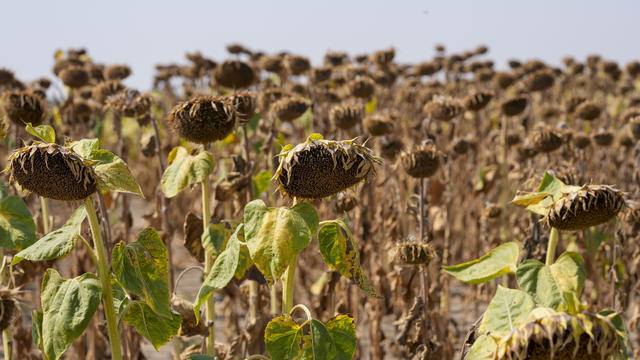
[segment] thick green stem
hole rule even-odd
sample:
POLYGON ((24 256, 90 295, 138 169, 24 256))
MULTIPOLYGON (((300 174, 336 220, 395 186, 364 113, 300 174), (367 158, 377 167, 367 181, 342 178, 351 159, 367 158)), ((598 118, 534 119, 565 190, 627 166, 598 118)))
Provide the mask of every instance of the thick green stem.
POLYGON ((270 288, 270 303, 271 315, 275 316, 278 315, 278 301, 277 290, 275 284, 270 288))
POLYGON ((292 261, 285 272, 283 280, 282 308, 282 314, 289 314, 293 306, 293 300, 294 284, 297 256, 292 260, 292 261))
POLYGON ((85 201, 85 205, 89 220, 94 244, 98 262, 97 268, 102 287, 102 300, 108 327, 111 351, 113 360, 122 360, 120 336, 118 328, 118 322, 115 313, 111 283, 111 274, 109 270, 110 267, 107 260, 105 246, 103 242, 97 216, 91 197, 88 197, 85 201))
MULTIPOLYGON (((13 334, 10 326, 3 330, 2 333, 4 360, 13 360, 13 334)), ((0 259, 2 262, 1 266, 2 268, 2 272, 0 275, 0 283, 5 286, 11 287, 10 282, 10 269, 7 265, 7 262, 4 256, 4 251, 0 248, 0 259)))
POLYGON ((548 243, 546 258, 546 265, 551 265, 554 263, 555 257, 556 248, 558 243, 559 234, 559 230, 556 228, 551 227, 551 230, 548 243))
POLYGON ((44 197, 40 197, 41 201, 42 214, 43 222, 43 228, 44 234, 48 234, 51 230, 50 221, 49 208, 49 204, 48 199, 44 197))
MULTIPOLYGON (((205 307, 206 320, 211 324, 208 329, 208 333, 206 341, 206 354, 208 355, 215 356, 215 299, 213 295, 208 297, 205 307)), ((211 215, 210 210, 210 181, 208 175, 202 182, 202 206, 203 212, 202 216, 203 224, 203 237, 208 231, 208 227, 211 215)), ((212 256, 209 252, 205 251, 205 276, 209 274, 213 265, 214 260, 212 256)))

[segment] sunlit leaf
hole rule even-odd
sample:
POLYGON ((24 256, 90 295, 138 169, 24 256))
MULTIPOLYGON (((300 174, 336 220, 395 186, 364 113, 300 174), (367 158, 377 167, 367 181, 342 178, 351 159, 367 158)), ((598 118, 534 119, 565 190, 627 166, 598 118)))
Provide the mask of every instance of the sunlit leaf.
POLYGON ((168 253, 161 238, 153 228, 145 228, 138 236, 137 241, 127 244, 121 242, 115 245, 113 252, 113 269, 116 279, 126 290, 143 298, 155 313, 165 317, 172 317, 170 306, 168 263, 168 253))
POLYGON ((225 287, 231 280, 234 276, 237 267, 240 249, 240 245, 238 239, 238 232, 242 230, 243 225, 241 224, 229 239, 226 248, 216 259, 209 273, 206 277, 197 295, 194 305, 194 311, 196 318, 199 322, 200 308, 212 293, 225 287))
POLYGON ((244 219, 244 229, 245 237, 252 259, 267 281, 272 283, 282 275, 289 264, 296 258, 297 254, 307 246, 315 234, 319 220, 318 215, 314 207, 307 203, 300 203, 290 208, 286 207, 272 208, 267 207, 261 200, 254 200, 245 206, 244 219))
POLYGON ((516 243, 511 242, 499 246, 480 258, 469 262, 453 266, 443 266, 443 270, 447 273, 455 277, 460 281, 473 284, 477 284, 489 281, 498 277, 504 274, 510 274, 515 273, 518 260, 519 249, 516 243))
POLYGON ((100 282, 94 274, 84 274, 76 278, 67 280, 61 278, 59 274, 53 269, 47 269, 42 282, 42 294, 41 299, 43 312, 42 327, 44 353, 48 359, 53 360, 60 359, 66 350, 84 331, 99 306, 102 293, 100 282))
POLYGON ((480 335, 474 342, 469 351, 466 358, 470 360, 494 360, 494 355, 497 349, 497 343, 491 336, 487 335, 480 335))
POLYGON ((478 333, 481 334, 491 333, 492 336, 497 337, 511 330, 521 323, 527 320, 527 316, 535 307, 535 303, 532 297, 524 291, 498 286, 496 293, 489 304, 481 322, 478 328, 478 333))
POLYGON ((24 259, 32 261, 41 261, 57 259, 67 255, 74 249, 77 243, 77 236, 80 236, 82 223, 87 215, 84 204, 76 210, 62 227, 47 234, 32 245, 17 253, 13 258, 11 265, 15 265, 24 259))
POLYGON ((31 214, 25 202, 19 196, 9 196, 8 191, 4 183, 0 182, 0 247, 11 250, 21 250, 31 245, 37 240, 36 227, 31 214))
POLYGON ((303 359, 301 345, 303 333, 303 329, 294 321, 290 315, 286 314, 270 320, 265 330, 265 342, 267 350, 272 360, 292 360, 303 359))
POLYGON ((271 183, 272 174, 269 170, 265 170, 253 177, 252 182, 254 193, 254 197, 257 198, 261 196, 269 187, 271 183))
POLYGON ((352 281, 368 294, 372 296, 378 296, 365 276, 364 271, 360 264, 360 256, 357 245, 348 226, 341 220, 333 220, 322 225, 318 233, 318 240, 321 254, 323 258, 332 270, 340 272, 343 276, 352 281))
POLYGON ((531 295, 539 306, 548 307, 558 311, 573 313, 577 313, 583 311, 576 300, 579 299, 583 289, 586 276, 586 272, 584 268, 584 261, 579 254, 571 252, 564 252, 556 261, 553 265, 549 266, 533 259, 525 260, 517 269, 516 276, 519 287, 531 295))
POLYGON ((215 165, 214 157, 211 153, 204 151, 196 155, 190 155, 188 151, 183 147, 175 147, 169 155, 170 163, 163 175, 161 182, 164 195, 170 198, 176 195, 190 185, 201 182, 213 172, 215 165))
POLYGON ((55 131, 51 126, 47 125, 41 125, 33 127, 31 123, 27 123, 26 127, 26 131, 30 134, 40 139, 46 143, 55 143, 55 131))
POLYGON ((161 316, 155 313, 147 303, 140 301, 135 301, 127 307, 123 319, 126 323, 135 327, 140 334, 150 341, 156 350, 168 342, 179 330, 181 323, 181 316, 177 313, 171 310, 170 317, 161 316))

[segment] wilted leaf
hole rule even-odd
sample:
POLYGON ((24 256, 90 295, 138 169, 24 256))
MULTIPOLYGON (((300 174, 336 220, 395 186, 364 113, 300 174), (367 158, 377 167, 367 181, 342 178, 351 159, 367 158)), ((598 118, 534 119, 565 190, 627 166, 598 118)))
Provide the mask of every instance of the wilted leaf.
POLYGON ((335 345, 336 353, 335 359, 352 359, 355 353, 357 340, 356 337, 356 330, 353 318, 346 315, 339 315, 326 323, 326 328, 335 345))
POLYGON ((62 227, 47 234, 36 242, 15 255, 11 265, 17 264, 24 259, 32 261, 43 261, 56 259, 68 255, 76 245, 77 241, 77 236, 80 235, 82 223, 87 215, 84 204, 76 210, 62 227))
POLYGON ((303 333, 303 329, 294 321, 290 315, 286 314, 270 320, 265 330, 265 342, 267 350, 272 360, 294 360, 301 359, 302 352, 301 345, 303 333))
POLYGON ((204 151, 196 155, 190 155, 188 151, 183 147, 175 147, 169 155, 170 163, 163 175, 161 182, 164 195, 170 198, 176 195, 190 185, 201 182, 213 172, 215 165, 214 157, 211 153, 204 151))
POLYGON ((331 269, 339 272, 345 277, 357 284, 363 291, 372 296, 378 296, 367 279, 360 264, 360 256, 356 242, 352 235, 348 226, 341 220, 333 220, 322 225, 318 233, 318 240, 321 253, 325 261, 331 269))
POLYGON ((117 280, 126 290, 143 298, 151 308, 158 314, 165 317, 172 317, 170 305, 168 265, 168 253, 161 238, 153 228, 145 228, 138 236, 137 241, 129 244, 120 243, 116 244, 113 250, 113 270, 117 280))
POLYGON ((94 167, 95 172, 105 183, 101 186, 105 190, 136 194, 144 198, 144 196, 140 187, 131 173, 125 162, 117 156, 107 150, 99 149, 92 152, 89 159, 95 162, 94 167))
POLYGON ((7 189, 4 183, 0 182, 0 247, 11 250, 21 250, 31 245, 37 240, 36 231, 36 227, 31 214, 25 202, 19 196, 9 196, 7 189))
POLYGON ((213 257, 217 257, 224 249, 229 239, 234 232, 234 225, 237 226, 237 222, 225 221, 217 223, 210 223, 207 233, 205 233, 202 239, 202 245, 213 257))
POLYGON ((67 280, 61 278, 55 270, 49 268, 44 275, 42 286, 42 295, 41 299, 43 312, 42 327, 44 353, 48 359, 53 360, 59 359, 72 342, 82 334, 98 307, 101 299, 102 291, 98 278, 93 274, 84 274, 76 278, 67 280))
POLYGON ((539 187, 538 192, 518 192, 516 196, 512 202, 517 205, 524 206, 529 211, 542 216, 546 215, 548 207, 561 198, 563 194, 579 190, 580 186, 567 185, 552 175, 547 172, 546 171, 539 187))
POLYGON ((481 335, 475 340, 468 353, 466 358, 470 360, 494 360, 494 354, 497 349, 497 343, 491 336, 487 335, 481 335))
POLYGON ((31 123, 27 123, 26 127, 26 131, 30 134, 40 139, 46 143, 55 143, 55 131, 51 126, 47 125, 41 125, 33 127, 31 123))
POLYGON ((32 310, 32 336, 33 344, 44 353, 43 340, 42 324, 43 320, 43 312, 40 310, 32 310))
POLYGON ((491 333, 492 336, 497 337, 501 334, 509 331, 526 320, 529 313, 536 307, 533 298, 524 291, 498 286, 498 290, 489 304, 481 322, 478 328, 478 333, 482 334, 491 333))
POLYGON ((143 301, 135 301, 128 306, 123 318, 126 323, 135 327, 140 334, 150 341, 156 350, 168 342, 179 330, 181 323, 181 316, 177 313, 171 310, 170 317, 161 316, 157 314, 143 301))
POLYGON ((199 321, 200 309, 202 305, 213 292, 223 288, 230 282, 234 275, 237 267, 240 249, 240 245, 238 239, 238 232, 242 230, 243 225, 241 224, 229 239, 226 248, 216 259, 209 273, 206 277, 197 295, 194 305, 194 312, 196 316, 196 321, 199 321))
POLYGON ((520 288, 532 296, 538 305, 551 308, 558 311, 573 313, 581 311, 580 307, 577 307, 576 301, 582 292, 586 275, 584 267, 584 261, 579 254, 571 252, 564 252, 556 261, 553 265, 548 266, 536 260, 530 259, 521 263, 517 270, 516 275, 517 281, 520 288))
POLYGON ((489 281, 498 277, 504 274, 515 273, 519 254, 519 249, 516 243, 511 242, 499 246, 480 258, 469 262, 453 266, 443 266, 444 271, 461 281, 466 283, 477 284, 489 281))
POLYGON ((260 200, 254 200, 245 206, 244 219, 244 228, 245 238, 253 261, 268 281, 272 283, 283 274, 286 268, 299 252, 307 246, 315 234, 318 224, 318 215, 314 207, 307 203, 300 203, 292 207, 269 208, 260 200))

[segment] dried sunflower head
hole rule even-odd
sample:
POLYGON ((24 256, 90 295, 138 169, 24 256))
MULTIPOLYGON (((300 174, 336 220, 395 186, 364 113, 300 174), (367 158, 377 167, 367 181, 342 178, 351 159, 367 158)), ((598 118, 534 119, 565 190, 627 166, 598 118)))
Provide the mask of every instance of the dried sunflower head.
POLYGON ((603 129, 597 133, 593 134, 593 140, 597 145, 605 147, 611 146, 614 140, 614 136, 612 132, 603 129))
POLYGON ((500 104, 501 110, 504 115, 509 116, 515 116, 523 112, 527 105, 527 98, 523 97, 516 97, 504 101, 500 104))
POLYGON ((310 106, 310 101, 304 98, 297 96, 291 96, 282 98, 273 103, 270 108, 271 112, 277 119, 281 121, 290 122, 298 118, 304 114, 310 106))
POLYGON ((613 187, 606 185, 585 185, 578 190, 568 193, 563 194, 562 197, 553 203, 548 210, 544 220, 549 226, 562 230, 581 230, 607 222, 617 215, 618 212, 626 206, 622 193, 613 187))
POLYGON ((84 66, 77 66, 73 65, 67 67, 58 74, 60 78, 66 86, 75 89, 79 88, 85 85, 89 82, 89 74, 84 66))
POLYGON ((319 134, 313 134, 305 142, 293 147, 289 145, 279 154, 280 163, 273 178, 278 184, 278 188, 282 194, 303 199, 319 199, 339 193, 365 180, 370 175, 375 174, 375 164, 381 163, 381 160, 372 154, 371 150, 362 145, 355 144, 355 140, 336 141, 324 140, 319 134))
POLYGON ((368 99, 372 97, 375 92, 375 84, 374 80, 369 77, 365 76, 359 76, 349 83, 348 86, 351 95, 358 98, 368 99))
POLYGON ((574 315, 555 311, 549 308, 536 308, 530 313, 526 322, 516 327, 499 341, 495 357, 497 359, 529 360, 566 359, 600 360, 616 358, 623 346, 620 333, 611 322, 609 318, 599 314, 581 313, 574 315))
POLYGON ((107 106, 113 110, 125 116, 137 118, 148 113, 151 105, 151 98, 145 94, 141 94, 137 91, 132 89, 127 89, 110 96, 107 100, 107 106))
POLYGON ((631 119, 628 123, 629 130, 634 138, 634 139, 639 140, 640 140, 640 115, 631 119))
POLYGON ((286 55, 285 58, 285 65, 289 72, 293 75, 299 75, 303 74, 309 70, 311 66, 310 67, 310 62, 308 58, 302 56, 290 55, 286 55))
POLYGON ((421 178, 430 177, 435 174, 440 164, 440 155, 434 144, 430 143, 418 147, 408 152, 404 152, 401 156, 401 162, 406 172, 411 176, 415 178, 421 178))
POLYGON ((396 138, 389 136, 384 136, 379 140, 380 152, 385 159, 394 160, 398 154, 402 152, 404 148, 404 145, 402 141, 396 138))
POLYGON ((361 122, 364 115, 364 109, 363 105, 357 102, 353 101, 349 101, 341 104, 336 105, 331 108, 329 112, 329 119, 337 128, 342 129, 349 129, 353 127, 360 122, 361 122))
POLYGON ((236 114, 232 104, 226 99, 217 97, 201 96, 179 104, 174 107, 168 116, 167 121, 176 132, 183 138, 189 141, 196 143, 204 144, 223 139, 231 133, 236 125, 236 114))
POLYGON ((253 117, 255 113, 256 103, 254 94, 250 92, 242 92, 234 94, 230 97, 231 102, 235 109, 239 126, 245 126, 253 117))
POLYGON ((553 86, 555 75, 551 69, 545 69, 536 71, 529 75, 524 79, 524 85, 529 92, 533 92, 542 91, 547 89, 553 86))
POLYGON ((562 146, 563 140, 561 136, 556 133, 553 129, 548 128, 544 128, 538 130, 533 134, 531 142, 537 151, 547 153, 552 152, 556 150, 562 146))
POLYGON ((46 120, 48 112, 46 103, 44 102, 42 98, 32 93, 17 91, 15 92, 8 92, 2 95, 2 110, 6 117, 16 124, 23 126, 28 123, 30 123, 35 126, 40 124, 46 120))
POLYGON ((71 148, 54 144, 50 144, 34 141, 32 145, 18 149, 9 155, 7 168, 3 171, 10 171, 12 181, 17 181, 21 187, 45 198, 70 201, 84 199, 96 192, 100 180, 93 170, 91 163, 77 154, 71 148))
POLYGON ((464 107, 459 101, 455 100, 443 99, 439 98, 435 98, 425 104, 424 109, 423 109, 426 114, 436 120, 447 121, 452 119, 460 114, 464 111, 464 107))
POLYGON ((319 83, 327 81, 331 78, 332 72, 332 68, 328 67, 315 67, 317 68, 312 68, 311 73, 311 79, 313 83, 319 83))
POLYGON ((104 69, 103 75, 106 80, 122 80, 130 76, 131 72, 131 68, 126 65, 112 65, 104 69))
POLYGON ((481 91, 468 95, 464 100, 464 105, 467 110, 474 111, 476 112, 481 110, 486 107, 493 97, 493 93, 488 91, 481 91))
POLYGON ((380 136, 387 135, 393 132, 394 124, 390 117, 386 115, 380 114, 370 114, 364 118, 363 123, 364 127, 367 132, 373 136, 380 136))
POLYGON ((396 245, 396 250, 399 257, 404 264, 413 265, 423 265, 427 266, 430 262, 435 256, 435 252, 431 245, 428 243, 408 242, 401 242, 396 245))
POLYGON ((92 99, 101 104, 104 104, 109 97, 114 95, 121 91, 125 90, 125 86, 121 82, 117 80, 109 80, 100 83, 93 87, 92 92, 92 99))
POLYGON ((10 84, 14 79, 14 74, 12 71, 5 68, 0 68, 0 86, 10 84))
POLYGON ((3 331, 8 328, 11 324, 19 318, 20 314, 20 309, 16 297, 20 292, 14 289, 4 287, 0 289, 0 331, 3 331))
POLYGON ((247 63, 237 60, 228 60, 217 66, 213 72, 213 77, 216 83, 227 88, 237 89, 249 87, 256 79, 256 75, 253 69, 247 63))
POLYGON ((591 137, 587 134, 583 132, 581 132, 573 135, 573 142, 575 146, 579 149, 584 149, 589 146, 591 145, 591 137))
POLYGON ((595 120, 599 117, 602 111, 601 107, 597 105, 590 101, 585 101, 578 105, 575 110, 575 114, 577 117, 587 121, 595 120))

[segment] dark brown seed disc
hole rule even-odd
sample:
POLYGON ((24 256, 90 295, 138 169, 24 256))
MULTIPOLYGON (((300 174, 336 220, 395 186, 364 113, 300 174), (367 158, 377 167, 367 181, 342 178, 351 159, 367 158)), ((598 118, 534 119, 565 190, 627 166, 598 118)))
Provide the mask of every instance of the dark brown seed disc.
POLYGON ((41 124, 47 117, 47 105, 40 97, 32 93, 26 92, 8 92, 2 95, 2 109, 7 118, 16 124, 23 126, 27 123, 30 123, 34 126, 41 124))
POLYGON ((214 97, 201 96, 179 104, 174 107, 168 117, 168 122, 177 133, 183 138, 189 141, 196 143, 204 144, 223 139, 231 133, 236 125, 236 115, 233 106, 229 101, 222 98, 214 97))
POLYGON ((35 144, 18 150, 10 156, 10 166, 12 179, 18 182, 20 186, 43 197, 58 200, 72 201, 85 199, 96 191, 98 179, 91 167, 84 162, 78 155, 67 149, 55 144, 33 143, 35 144))
POLYGON ((590 185, 584 187, 580 190, 569 194, 564 198, 557 201, 548 212, 545 218, 546 222, 552 227, 562 230, 579 230, 588 228, 611 220, 619 211, 625 207, 625 202, 620 192, 608 186, 602 185, 590 185))

